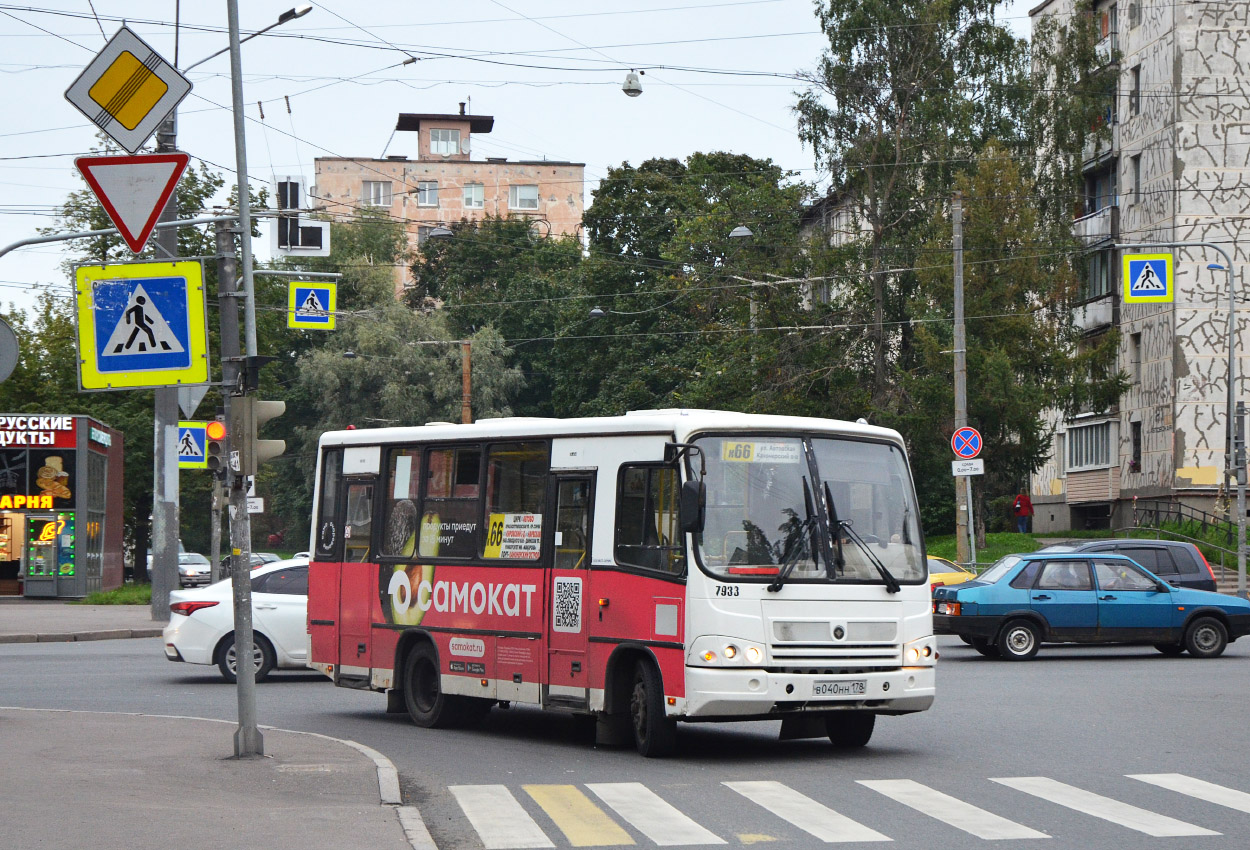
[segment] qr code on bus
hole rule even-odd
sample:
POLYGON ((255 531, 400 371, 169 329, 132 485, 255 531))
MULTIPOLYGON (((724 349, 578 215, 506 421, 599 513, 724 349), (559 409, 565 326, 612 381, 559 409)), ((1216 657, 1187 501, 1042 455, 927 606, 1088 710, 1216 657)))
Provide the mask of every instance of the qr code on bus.
POLYGON ((554 579, 553 610, 553 630, 557 632, 579 633, 582 629, 581 621, 582 601, 582 579, 574 577, 559 577, 554 579))

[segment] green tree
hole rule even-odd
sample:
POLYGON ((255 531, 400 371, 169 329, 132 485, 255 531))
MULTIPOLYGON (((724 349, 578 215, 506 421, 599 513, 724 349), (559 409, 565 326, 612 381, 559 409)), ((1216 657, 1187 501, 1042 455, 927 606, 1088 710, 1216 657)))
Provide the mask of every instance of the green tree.
MULTIPOLYGON (((1088 341, 1071 322, 1068 303, 1079 282, 1071 255, 1051 250, 1050 236, 1035 207, 1028 202, 1037 188, 1003 146, 991 142, 977 158, 971 173, 958 175, 954 185, 966 200, 964 231, 964 278, 969 418, 984 437, 985 474, 974 479, 977 531, 983 546, 987 500, 994 495, 1015 493, 1049 457, 1052 434, 1047 412, 1057 409, 1070 414, 1084 408, 1105 409, 1125 390, 1124 376, 1114 371, 1118 337, 1113 333, 1088 341)), ((944 526, 953 522, 949 437, 954 429, 952 334, 953 267, 943 264, 920 272, 920 290, 913 302, 919 363, 903 379, 908 404, 896 424, 909 435, 912 461, 927 520, 944 526)), ((929 249, 937 255, 948 242, 951 225, 947 209, 931 222, 929 249)))
POLYGON ((909 366, 911 337, 906 311, 918 285, 913 269, 925 264, 915 250, 934 206, 948 197, 953 171, 991 138, 1015 140, 1023 136, 1018 116, 1025 116, 1027 65, 1025 45, 993 21, 1000 0, 826 0, 817 3, 817 18, 829 43, 814 71, 804 75, 809 86, 796 103, 800 138, 812 147, 819 164, 827 167, 840 200, 854 216, 846 269, 859 277, 844 280, 838 294, 853 328, 861 328, 862 367, 874 409, 883 411, 899 407, 895 368, 909 366))

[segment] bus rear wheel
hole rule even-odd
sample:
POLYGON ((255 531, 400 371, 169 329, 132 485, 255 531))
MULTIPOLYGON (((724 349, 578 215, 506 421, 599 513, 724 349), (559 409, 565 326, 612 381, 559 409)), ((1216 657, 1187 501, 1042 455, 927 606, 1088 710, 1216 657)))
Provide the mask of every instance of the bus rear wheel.
POLYGON ((676 746, 676 722, 665 714, 662 680, 658 669, 648 661, 639 661, 636 667, 633 687, 630 697, 630 713, 636 749, 643 756, 649 758, 665 757, 673 753, 676 746))
POLYGON ((856 711, 835 711, 826 715, 825 720, 826 732, 835 749, 846 750, 861 748, 867 745, 874 731, 876 715, 870 712, 856 711))
POLYGON ((453 700, 441 691, 441 680, 436 649, 428 643, 421 643, 412 649, 405 664, 404 689, 405 705, 411 719, 416 725, 427 728, 437 728, 451 725, 454 713, 453 700))

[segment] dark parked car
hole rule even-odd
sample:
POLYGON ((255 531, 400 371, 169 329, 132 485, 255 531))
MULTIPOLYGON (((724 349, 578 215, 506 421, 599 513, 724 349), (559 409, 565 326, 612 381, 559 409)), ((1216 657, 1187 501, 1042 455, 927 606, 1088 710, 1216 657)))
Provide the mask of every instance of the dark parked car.
POLYGON ((1020 661, 1033 658, 1042 642, 1107 643, 1136 643, 1153 645, 1167 656, 1187 651, 1194 657, 1209 658, 1221 655, 1229 642, 1250 633, 1250 602, 1231 596, 1170 585, 1122 555, 1109 553, 1041 552, 1004 557, 974 581, 933 589, 934 633, 961 636, 982 655, 1020 661))
POLYGON ((1212 569, 1201 552, 1194 544, 1180 541, 1129 539, 1105 539, 1086 542, 1075 541, 1047 547, 1040 552, 1107 552, 1127 556, 1154 574, 1175 585, 1210 591, 1217 591, 1216 580, 1212 569))

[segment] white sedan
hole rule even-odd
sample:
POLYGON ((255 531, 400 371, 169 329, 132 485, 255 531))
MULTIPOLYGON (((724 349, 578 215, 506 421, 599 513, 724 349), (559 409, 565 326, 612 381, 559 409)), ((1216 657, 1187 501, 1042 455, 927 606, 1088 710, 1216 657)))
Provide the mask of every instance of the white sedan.
MULTIPOLYGON (((308 657, 307 611, 308 559, 294 559, 267 564, 251 571, 254 645, 257 681, 263 681, 274 668, 305 668, 308 657)), ((200 664, 216 664, 227 681, 235 682, 236 656, 234 636, 232 580, 227 579, 202 588, 170 591, 171 620, 163 631, 164 652, 170 661, 200 664)))

